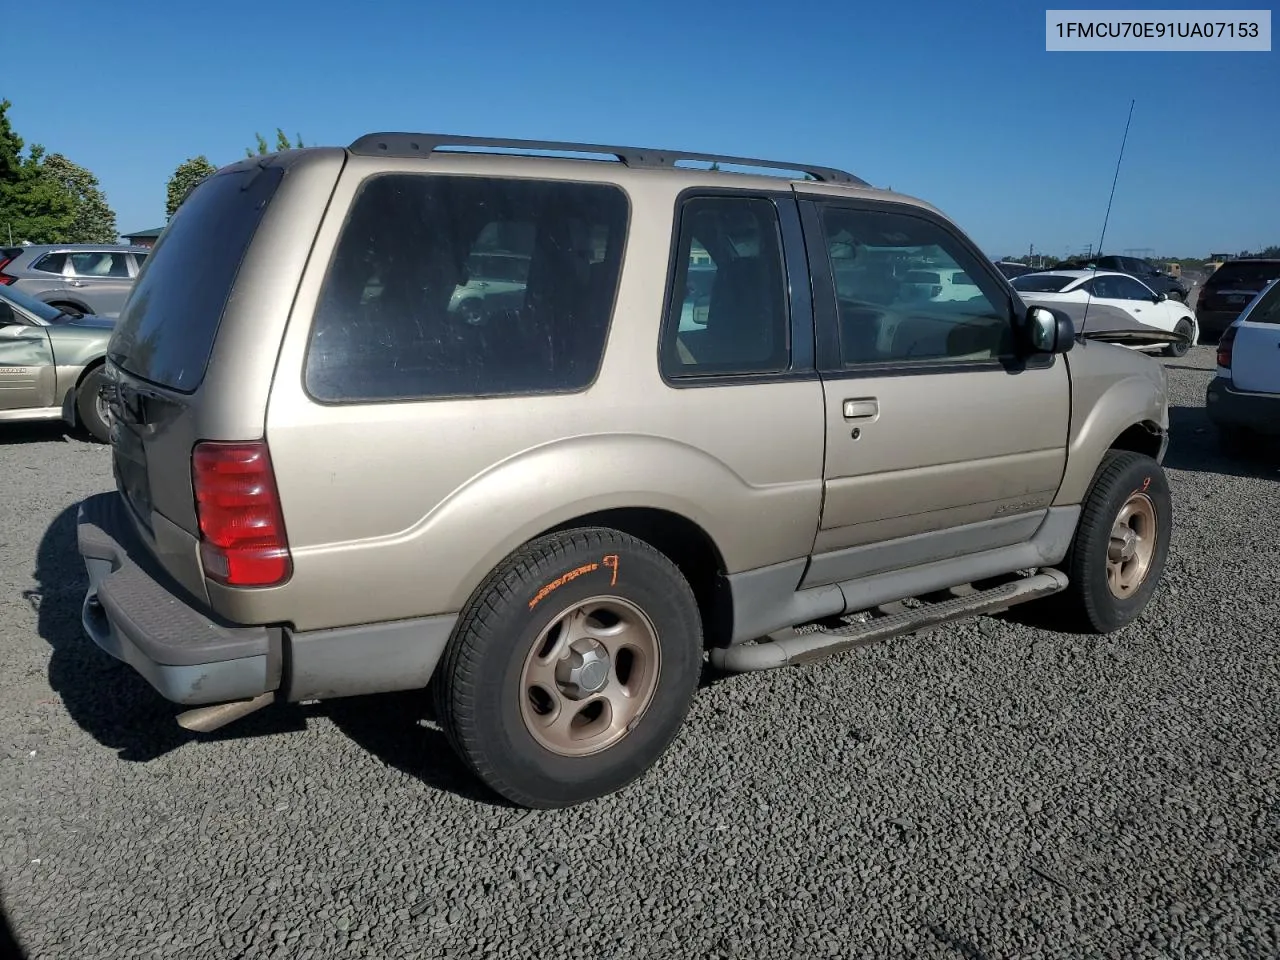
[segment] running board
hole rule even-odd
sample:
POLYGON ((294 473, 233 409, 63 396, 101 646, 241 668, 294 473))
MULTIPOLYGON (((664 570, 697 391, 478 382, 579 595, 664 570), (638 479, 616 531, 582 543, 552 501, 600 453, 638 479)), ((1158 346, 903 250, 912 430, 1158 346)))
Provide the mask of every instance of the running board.
POLYGON ((1068 586, 1068 578, 1062 572, 1050 569, 1028 577, 912 609, 906 609, 859 623, 798 634, 791 630, 778 631, 770 641, 712 649, 710 653, 712 665, 725 672, 738 673, 808 663, 836 654, 941 624, 1001 611, 1013 606, 1060 592, 1068 586))

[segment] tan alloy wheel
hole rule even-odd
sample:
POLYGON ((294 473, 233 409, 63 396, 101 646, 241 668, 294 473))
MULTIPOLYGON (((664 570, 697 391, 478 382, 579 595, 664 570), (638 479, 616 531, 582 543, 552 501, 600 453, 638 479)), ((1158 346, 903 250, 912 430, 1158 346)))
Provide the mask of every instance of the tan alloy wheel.
POLYGON ((1155 505, 1145 493, 1136 492, 1128 499, 1118 514, 1110 536, 1107 561, 1107 580, 1111 594, 1120 599, 1126 599, 1139 589, 1147 577, 1155 553, 1158 533, 1155 505))
POLYGON ((543 748, 562 756, 585 756, 605 750, 623 739, 644 713, 654 696, 662 663, 656 631, 648 617, 635 605, 619 597, 601 596, 578 602, 553 619, 534 642, 522 668, 520 690, 522 719, 531 735, 543 748))

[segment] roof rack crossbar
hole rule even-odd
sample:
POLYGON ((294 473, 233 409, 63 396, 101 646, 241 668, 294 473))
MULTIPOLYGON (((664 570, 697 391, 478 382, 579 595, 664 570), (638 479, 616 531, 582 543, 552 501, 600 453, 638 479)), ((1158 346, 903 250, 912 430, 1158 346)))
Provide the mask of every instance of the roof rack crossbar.
POLYGON ((846 171, 827 167, 724 155, 653 149, 636 147, 568 142, 494 138, 426 133, 369 133, 351 143, 347 150, 356 155, 401 157, 424 156, 446 147, 470 147, 594 154, 612 156, 629 168, 674 168, 678 161, 693 161, 802 172, 821 182, 871 186, 866 181, 846 171))

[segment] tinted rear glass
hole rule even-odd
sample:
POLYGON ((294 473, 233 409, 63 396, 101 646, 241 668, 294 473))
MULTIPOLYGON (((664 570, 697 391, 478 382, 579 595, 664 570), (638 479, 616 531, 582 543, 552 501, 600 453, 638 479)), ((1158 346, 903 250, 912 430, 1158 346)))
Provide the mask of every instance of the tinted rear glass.
POLYGON ((1280 324, 1280 282, 1271 287, 1255 306, 1245 319, 1250 322, 1276 324, 1280 324))
POLYGON ((1205 285, 1221 288, 1239 284, 1244 288, 1259 290, 1270 280, 1280 277, 1280 260, 1276 261, 1244 262, 1230 262, 1225 264, 1210 276, 1205 285))
POLYGON ((211 176, 192 192, 173 217, 150 254, 147 267, 134 286, 111 339, 109 353, 115 363, 138 377, 184 393, 194 392, 203 378, 224 309, 244 254, 283 175, 281 167, 254 168, 211 176))
POLYGON ((601 361, 619 275, 628 215, 627 196, 617 187, 600 184, 415 174, 384 174, 367 180, 355 198, 324 283, 312 330, 305 371, 306 390, 319 401, 348 402, 575 391, 586 387, 594 378, 601 361))
POLYGON ((1010 283, 1014 288, 1023 292, 1058 292, 1079 278, 1067 276, 1048 274, 1029 274, 1014 278, 1010 283))

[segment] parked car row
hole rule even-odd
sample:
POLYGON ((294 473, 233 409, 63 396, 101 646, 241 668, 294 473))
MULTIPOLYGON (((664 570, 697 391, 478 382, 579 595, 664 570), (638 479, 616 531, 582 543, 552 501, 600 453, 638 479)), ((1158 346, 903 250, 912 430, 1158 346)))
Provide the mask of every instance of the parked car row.
POLYGON ((0 248, 0 286, 7 286, 48 304, 69 315, 92 315, 112 319, 119 315, 149 252, 148 248, 123 245, 100 245, 68 244, 64 245, 31 245, 0 248))
POLYGON ((1012 279, 1010 283, 1027 303, 1040 303, 1068 311, 1078 329, 1088 332, 1138 330, 1145 327, 1176 335, 1177 339, 1166 342, 1130 343, 1131 348, 1143 350, 1160 349, 1168 356, 1181 357, 1199 340, 1199 328, 1195 312, 1183 301, 1170 299, 1167 294, 1155 291, 1129 274, 1108 271, 1056 268, 1049 271, 1025 274, 1012 279))

